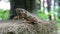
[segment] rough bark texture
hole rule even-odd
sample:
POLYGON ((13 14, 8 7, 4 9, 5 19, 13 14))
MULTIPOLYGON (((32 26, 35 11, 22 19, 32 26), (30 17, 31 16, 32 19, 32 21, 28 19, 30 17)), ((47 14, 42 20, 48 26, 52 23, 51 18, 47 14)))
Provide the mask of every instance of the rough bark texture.
POLYGON ((57 27, 56 27, 56 23, 52 21, 49 22, 49 21, 44 21, 45 20, 37 19, 38 17, 36 18, 36 17, 34 17, 34 15, 23 9, 21 9, 19 8, 17 9, 17 12, 20 12, 20 13, 18 13, 18 15, 25 19, 19 19, 20 20, 14 21, 14 24, 13 21, 9 21, 5 23, 3 22, 3 23, 0 23, 0 34, 58 34, 56 32, 57 27), (28 23, 28 20, 30 23, 28 23), (35 19, 37 19, 36 21, 35 19), (10 23, 7 23, 10 22, 10 23), (31 20, 33 20, 31 21, 31 20), (19 14, 20 14, 20 15, 19 14), (26 16, 25 15, 26 15, 26 16), (30 16, 30 17, 29 16, 30 16), (29 18, 28 18, 29 17, 29 18), (26 19, 27 19, 27 20, 26 19), (30 19, 30 20, 29 19, 30 19), (25 21, 26 20, 26 21, 25 21), (38 20, 39 20, 39 21, 38 20))
POLYGON ((45 24, 40 23, 34 24, 34 25, 26 23, 22 23, 24 22, 20 20, 21 21, 15 21, 15 23, 13 23, 10 21, 2 23, 0 23, 0 34, 56 34, 56 24, 52 22, 49 23, 44 25, 45 24), (9 22, 10 22, 10 23, 9 24, 9 22))

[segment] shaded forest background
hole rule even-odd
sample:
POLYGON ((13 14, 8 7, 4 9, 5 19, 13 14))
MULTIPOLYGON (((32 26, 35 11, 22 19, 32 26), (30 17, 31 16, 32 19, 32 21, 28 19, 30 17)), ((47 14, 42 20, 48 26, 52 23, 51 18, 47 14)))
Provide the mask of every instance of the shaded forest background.
MULTIPOLYGON (((45 20, 54 20, 58 22, 58 26, 60 26, 60 0, 8 0, 5 2, 10 2, 10 9, 5 9, 7 10, 0 9, 0 21, 1 19, 4 20, 8 20, 10 17, 10 19, 14 17, 15 16, 16 16, 15 8, 16 9, 17 8, 21 8, 25 9, 30 12, 36 14, 41 18, 45 20)), ((0 0, 1 1, 3 0, 0 0)))

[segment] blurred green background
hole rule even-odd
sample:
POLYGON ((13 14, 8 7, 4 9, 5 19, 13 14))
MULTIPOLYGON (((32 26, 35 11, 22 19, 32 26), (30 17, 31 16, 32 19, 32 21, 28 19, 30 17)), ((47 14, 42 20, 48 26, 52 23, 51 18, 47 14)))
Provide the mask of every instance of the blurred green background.
MULTIPOLYGON (((52 13, 54 18, 53 20, 57 21, 57 26, 58 26, 58 29, 60 29, 60 6, 59 6, 59 2, 58 1, 60 1, 60 0, 53 0, 54 1, 54 3, 50 2, 47 1, 48 3, 51 3, 51 5, 52 6, 49 11, 47 11, 48 12, 48 14, 45 13, 47 9, 48 10, 47 7, 46 7, 47 5, 46 5, 47 4, 46 1, 45 2, 41 2, 42 0, 36 0, 36 3, 37 3, 37 14, 41 18, 45 20, 50 20, 49 16, 51 16, 52 13), (41 5, 44 5, 44 6, 41 6, 41 5), (45 4, 44 3, 45 3, 45 4), (43 9, 42 9, 43 8, 43 9)), ((10 15, 10 9, 9 10, 3 10, 3 9, 0 9, 0 20, 8 20, 10 15)), ((9 1, 7 1, 8 3, 9 1)), ((60 32, 60 30, 58 30, 60 32)), ((52 1, 52 0, 51 0, 52 1)), ((29 4, 28 5, 29 5, 29 4)))
POLYGON ((10 10, 6 10, 0 9, 0 20, 8 20, 9 16, 9 14, 10 10))

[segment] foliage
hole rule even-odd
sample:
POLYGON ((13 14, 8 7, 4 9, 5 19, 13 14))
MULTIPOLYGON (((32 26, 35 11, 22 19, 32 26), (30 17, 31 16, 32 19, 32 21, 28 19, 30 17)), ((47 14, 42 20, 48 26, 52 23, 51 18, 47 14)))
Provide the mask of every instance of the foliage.
POLYGON ((0 18, 3 18, 0 20, 7 20, 9 17, 9 10, 6 10, 0 9, 0 18))
POLYGON ((38 16, 39 16, 43 19, 47 19, 47 15, 43 12, 44 11, 38 10, 38 16))
POLYGON ((58 17, 60 17, 60 6, 58 9, 58 17))
POLYGON ((37 4, 40 4, 40 0, 36 0, 37 4))

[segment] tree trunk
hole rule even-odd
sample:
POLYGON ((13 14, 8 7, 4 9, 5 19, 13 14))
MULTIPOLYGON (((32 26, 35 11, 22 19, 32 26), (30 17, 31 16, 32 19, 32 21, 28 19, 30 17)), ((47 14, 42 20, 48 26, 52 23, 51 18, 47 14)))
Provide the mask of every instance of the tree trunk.
MULTIPOLYGON (((51 6, 51 0, 47 0, 47 4, 48 4, 47 8, 48 12, 50 12, 51 6)), ((52 19, 50 14, 49 17, 50 21, 52 19)))

